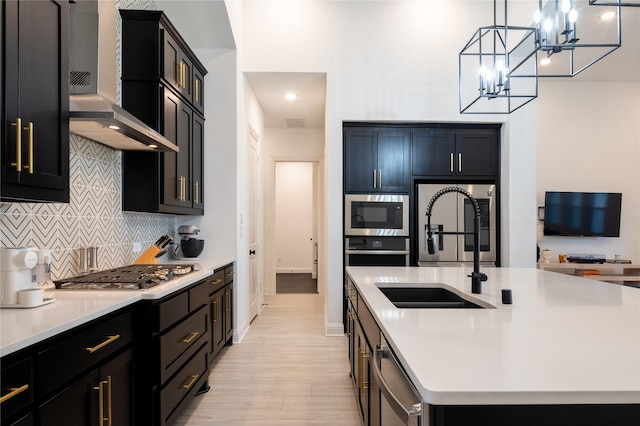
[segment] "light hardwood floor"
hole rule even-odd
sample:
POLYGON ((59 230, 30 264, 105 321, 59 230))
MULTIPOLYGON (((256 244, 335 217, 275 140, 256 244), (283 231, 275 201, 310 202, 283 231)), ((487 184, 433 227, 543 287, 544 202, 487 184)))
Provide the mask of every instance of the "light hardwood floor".
POLYGON ((324 332, 324 304, 321 294, 279 294, 265 297, 265 309, 253 322, 243 341, 225 348, 215 361, 209 380, 211 388, 208 393, 196 397, 175 424, 192 426, 211 425, 241 426, 246 425, 311 425, 360 426, 360 419, 348 372, 347 337, 325 337, 324 332))

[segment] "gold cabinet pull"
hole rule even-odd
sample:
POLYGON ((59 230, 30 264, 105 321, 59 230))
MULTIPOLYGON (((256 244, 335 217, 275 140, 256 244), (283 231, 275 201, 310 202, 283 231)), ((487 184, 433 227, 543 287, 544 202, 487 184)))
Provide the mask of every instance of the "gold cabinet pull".
POLYGON ((107 426, 112 426, 112 376, 107 376, 107 380, 103 380, 98 383, 98 386, 94 387, 93 389, 98 391, 98 423, 100 426, 104 425, 105 420, 107 422, 107 426), (107 416, 105 417, 104 395, 105 391, 104 386, 107 385, 107 407, 106 405, 107 416))
POLYGON ((93 353, 99 350, 118 339, 121 337, 120 334, 115 334, 117 335, 106 336, 106 340, 99 344, 93 347, 83 348, 83 350, 85 350, 89 352, 89 353, 93 353))
POLYGON ((181 77, 182 73, 181 72, 182 66, 182 62, 178 62, 177 64, 176 62, 176 76, 175 78, 176 84, 179 88, 181 85, 181 77))
POLYGON ((195 337, 199 335, 199 331, 195 331, 190 333, 181 340, 181 342, 189 344, 195 337))
POLYGON ((452 151, 450 154, 450 172, 453 172, 454 170, 454 154, 452 151))
POLYGON ((29 174, 34 174, 34 126, 33 122, 29 122, 28 126, 23 128, 23 129, 28 131, 28 164, 22 167, 29 170, 29 174))
POLYGON ((373 188, 376 189, 377 179, 376 171, 374 168, 373 173, 373 188))
POLYGON ((10 388, 10 392, 0 397, 0 404, 3 403, 8 400, 29 389, 29 384, 25 384, 21 386, 16 388, 10 388))
POLYGON ((212 285, 216 285, 220 283, 221 281, 222 283, 222 279, 219 278, 211 282, 212 285))
POLYGON ((226 297, 226 304, 225 311, 228 312, 230 311, 230 291, 228 290, 227 289, 225 293, 226 297))
POLYGON ((197 180, 194 184, 195 189, 195 193, 194 200, 195 204, 199 204, 199 183, 197 180))
POLYGON ((183 196, 182 201, 186 201, 186 177, 182 177, 182 182, 183 188, 182 192, 183 196))
POLYGON ((362 355, 363 359, 363 373, 361 377, 362 383, 362 387, 363 391, 368 389, 369 381, 367 380, 365 380, 364 373, 364 361, 365 359, 369 359, 371 358, 371 354, 365 352, 364 351, 362 355))
POLYGON ((178 201, 181 201, 182 199, 182 178, 180 175, 177 179, 177 192, 176 197, 178 201))
POLYGON ((382 185, 382 170, 380 169, 378 170, 379 180, 379 187, 381 190, 383 186, 382 185))
POLYGON ((11 166, 15 166, 18 172, 22 171, 22 142, 21 138, 22 130, 22 122, 21 118, 16 118, 16 121, 11 123, 11 126, 16 126, 16 161, 11 163, 11 166))
POLYGON ((462 172, 462 153, 458 153, 458 172, 462 172))
POLYGON ((182 388, 189 390, 197 380, 199 376, 199 374, 195 374, 193 375, 192 375, 189 382, 182 385, 182 388))
POLYGON ((358 370, 359 384, 358 382, 359 388, 361 393, 364 393, 363 384, 363 375, 364 365, 363 367, 364 360, 363 356, 365 352, 361 349, 359 349, 358 366, 358 370))
POLYGON ((195 87, 194 92, 195 90, 194 98, 195 102, 199 102, 199 84, 200 80, 196 78, 194 83, 195 85, 195 87))
POLYGON ((213 301, 214 307, 214 315, 213 322, 216 323, 218 322, 218 301, 217 299, 213 301))

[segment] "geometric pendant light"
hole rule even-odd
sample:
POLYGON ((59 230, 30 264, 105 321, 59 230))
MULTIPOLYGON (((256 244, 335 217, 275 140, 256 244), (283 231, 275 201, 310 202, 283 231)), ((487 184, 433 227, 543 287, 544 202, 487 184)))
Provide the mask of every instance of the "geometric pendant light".
POLYGON ((459 54, 459 99, 460 113, 489 114, 508 114, 525 105, 537 97, 538 91, 538 82, 536 76, 536 29, 532 27, 507 26, 507 2, 500 3, 504 11, 504 19, 499 25, 497 21, 498 15, 496 0, 494 0, 494 25, 479 27, 459 54), (519 71, 518 75, 513 74, 514 69, 519 71))
MULTIPOLYGON (((538 9, 532 12, 532 17, 536 31, 537 58, 538 62, 537 77, 573 77, 620 47, 621 43, 621 23, 620 8, 618 3, 611 5, 599 7, 588 7, 595 0, 549 0, 543 6, 543 0, 538 0, 538 9)), ((520 72, 515 73, 519 75, 527 75, 520 72)))

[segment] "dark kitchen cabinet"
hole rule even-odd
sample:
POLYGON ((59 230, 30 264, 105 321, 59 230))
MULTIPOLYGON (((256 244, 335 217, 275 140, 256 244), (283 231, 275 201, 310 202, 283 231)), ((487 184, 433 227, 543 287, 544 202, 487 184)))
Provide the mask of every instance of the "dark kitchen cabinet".
POLYGON ((46 402, 39 409, 40 426, 57 426, 62 424, 72 426, 99 425, 107 424, 122 425, 134 425, 133 416, 133 397, 134 393, 133 384, 133 351, 129 349, 103 365, 89 373, 69 386, 46 402))
POLYGON ((33 359, 29 356, 13 356, 2 359, 0 383, 1 389, 0 400, 2 401, 0 406, 1 424, 22 424, 24 417, 30 415, 31 408, 34 398, 33 359))
POLYGON ((439 177, 464 177, 493 178, 498 175, 498 129, 465 129, 421 128, 412 130, 411 142, 412 158, 412 176, 439 177))
POLYGON ((122 53, 122 101, 124 107, 177 145, 181 151, 174 153, 123 152, 123 210, 177 214, 204 215, 203 182, 204 127, 204 78, 206 71, 164 14, 158 11, 121 10, 123 46, 122 53))
POLYGON ((410 185, 410 130, 406 128, 354 127, 344 127, 344 151, 345 193, 408 193, 410 185))
POLYGON ((224 267, 216 270, 210 280, 210 293, 209 300, 211 323, 211 342, 210 349, 211 361, 216 356, 225 345, 232 343, 233 331, 233 265, 228 265, 224 267))
POLYGON ((373 364, 373 351, 380 343, 380 331, 371 314, 352 283, 348 278, 345 286, 346 312, 348 343, 348 349, 350 364, 350 374, 356 395, 362 424, 368 426, 380 426, 380 392, 379 387, 372 372, 373 364))
POLYGON ((208 388, 209 355, 210 339, 209 294, 210 278, 206 278, 161 299, 142 303, 137 312, 141 335, 139 342, 139 356, 148 362, 138 368, 138 396, 137 424, 160 426, 172 424, 192 399, 195 394, 208 388))
POLYGON ((5 97, 0 110, 2 120, 1 171, 1 198, 8 201, 36 201, 69 202, 69 118, 68 45, 69 1, 41 1, 3 1, 0 18, 2 22, 2 91, 5 97))

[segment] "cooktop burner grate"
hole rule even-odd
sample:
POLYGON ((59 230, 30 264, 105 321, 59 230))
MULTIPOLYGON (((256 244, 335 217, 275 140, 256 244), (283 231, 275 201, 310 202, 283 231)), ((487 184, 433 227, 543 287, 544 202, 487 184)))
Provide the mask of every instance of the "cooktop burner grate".
POLYGON ((54 281, 57 289, 129 289, 134 290, 143 289, 147 289, 157 285, 165 283, 170 280, 189 273, 193 271, 193 265, 173 264, 152 264, 144 265, 137 264, 108 270, 96 272, 80 276, 54 281))

